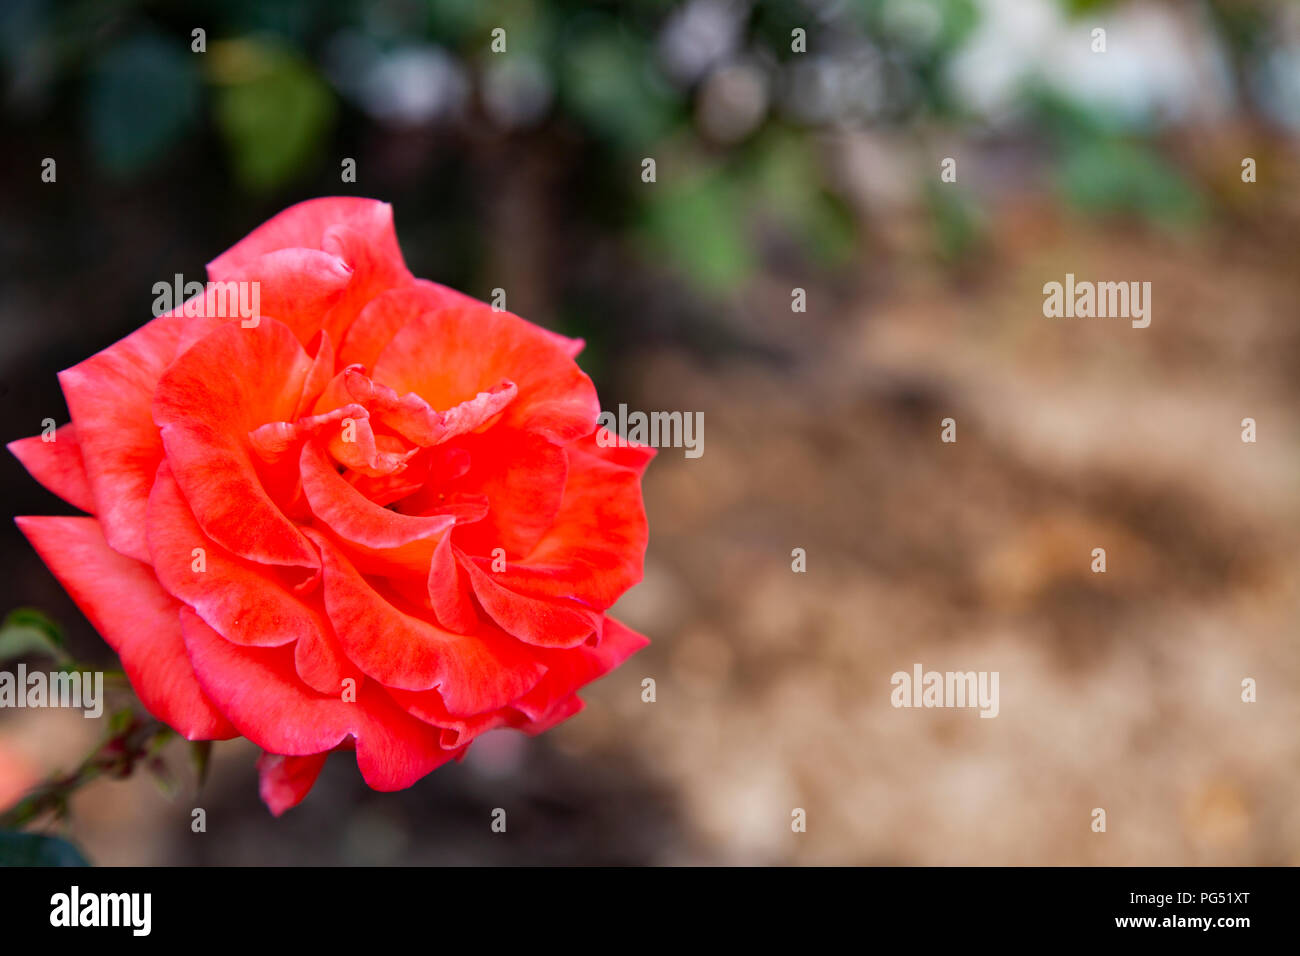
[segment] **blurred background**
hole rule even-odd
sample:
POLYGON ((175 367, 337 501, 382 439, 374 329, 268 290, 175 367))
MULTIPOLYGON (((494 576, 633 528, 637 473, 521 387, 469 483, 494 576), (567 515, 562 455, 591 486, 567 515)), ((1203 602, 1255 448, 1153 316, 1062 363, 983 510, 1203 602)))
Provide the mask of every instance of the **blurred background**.
MULTIPOLYGON (((664 448, 645 478, 651 533, 645 580, 615 610, 654 644, 586 693, 587 711, 542 738, 489 735, 468 756, 399 795, 370 793, 349 758, 332 761, 308 801, 276 822, 258 801, 252 745, 220 743, 201 791, 178 743, 166 787, 146 773, 82 790, 63 831, 97 864, 741 863, 866 864, 1300 864, 1300 574, 1299 269, 1300 4, 1259 0, 1104 2, 1048 0, 571 0, 241 0, 162 2, 7 0, 0 9, 0 393, 6 442, 68 417, 54 376, 148 320, 156 281, 203 276, 203 264, 288 204, 317 195, 356 194, 390 201, 410 270, 483 298, 503 287, 512 312, 590 343, 580 359, 608 408, 704 412, 704 456, 664 448), (889 675, 919 662, 927 669, 1000 671, 1001 714, 891 708, 889 675), (1064 276, 1152 282, 1152 322, 1044 319, 1042 285, 1064 276), (508 807, 509 833, 490 833, 491 808, 508 807), (191 808, 206 808, 208 833, 190 833, 191 808), (1093 547, 1107 548, 1108 573, 1090 573, 1093 547), (1258 443, 1240 441, 1244 417, 1257 419, 1258 443), (1092 808, 1107 809, 1107 833, 1091 832, 1092 808), (945 417, 957 420, 957 443, 939 442, 945 417), (657 702, 641 702, 642 678, 657 679, 657 702), (40 181, 43 158, 57 159, 57 182, 40 181), (1245 677, 1258 681, 1258 702, 1240 700, 1245 677), (793 808, 807 811, 807 833, 791 832, 793 808), (807 573, 791 571, 792 549, 806 549, 807 573), (940 181, 942 159, 956 159, 956 182, 940 181), (1257 183, 1242 182, 1243 158, 1257 161, 1257 183)), ((73 711, 0 711, 0 798, 92 751, 104 728, 73 711)), ((59 622, 76 657, 110 666, 113 658, 10 522, 3 525, 2 610, 35 605, 59 622)), ((12 513, 71 513, 6 456, 0 479, 12 513)))

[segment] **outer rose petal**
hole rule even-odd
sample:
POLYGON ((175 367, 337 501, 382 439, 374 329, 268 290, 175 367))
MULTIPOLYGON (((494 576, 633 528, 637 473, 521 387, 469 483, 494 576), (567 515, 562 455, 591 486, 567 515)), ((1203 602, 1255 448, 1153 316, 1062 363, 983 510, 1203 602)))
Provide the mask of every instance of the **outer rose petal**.
MULTIPOLYGON (((569 469, 562 502, 553 523, 526 557, 508 563, 504 571, 493 573, 489 580, 503 588, 526 596, 576 601, 602 611, 611 606, 624 592, 641 580, 648 532, 640 485, 640 472, 612 462, 594 452, 635 452, 639 449, 599 449, 590 437, 568 446, 569 469)), ((480 557, 473 559, 482 571, 488 571, 492 560, 480 557)))
POLYGON ((631 469, 639 476, 643 474, 646 468, 656 455, 658 450, 650 446, 631 442, 600 425, 592 435, 570 447, 610 463, 631 469))
POLYGON ((93 495, 85 469, 74 425, 68 423, 55 430, 54 441, 45 441, 42 436, 34 436, 10 442, 7 448, 44 487, 72 505, 91 514, 95 511, 93 495))
POLYGON ((145 562, 149 558, 145 532, 145 515, 148 496, 158 465, 163 457, 163 446, 152 417, 153 394, 160 377, 176 356, 186 324, 205 321, 161 316, 108 348, 58 375, 72 416, 100 522, 109 545, 119 552, 145 562))
POLYGON ((328 758, 328 753, 297 757, 265 753, 258 759, 259 783, 259 792, 263 801, 275 816, 279 816, 302 801, 315 783, 328 758))
POLYGON ((526 722, 520 726, 520 730, 530 735, 536 735, 549 730, 579 713, 585 708, 585 702, 575 693, 554 706, 551 711, 538 720, 526 722))
POLYGON ((543 328, 542 331, 571 358, 575 358, 582 352, 587 342, 583 339, 577 339, 568 337, 543 328))
POLYGON ((455 749, 465 747, 481 734, 500 727, 519 727, 529 722, 527 718, 517 710, 508 707, 482 714, 463 716, 450 714, 437 691, 414 692, 390 689, 389 693, 396 703, 412 715, 439 728, 441 732, 441 745, 446 749, 455 749))
MULTIPOLYGON (((379 247, 362 232, 348 225, 335 225, 328 229, 322 240, 322 249, 341 257, 354 268, 353 278, 340 301, 325 318, 323 328, 339 342, 366 304, 384 291, 410 283, 413 279, 401 258, 400 251, 395 252, 379 247)), ((391 236, 391 209, 389 215, 389 230, 391 236)))
POLYGON ((288 326, 305 346, 322 329, 327 315, 342 299, 353 275, 353 269, 339 257, 319 250, 299 248, 286 248, 267 253, 227 269, 220 282, 258 283, 258 317, 274 318, 288 326))
POLYGON ((214 280, 236 278, 260 256, 280 250, 297 248, 322 251, 343 261, 352 270, 352 277, 341 297, 315 327, 324 328, 337 343, 367 302, 385 290, 413 281, 401 255, 393 227, 392 210, 388 204, 368 199, 348 197, 329 197, 303 202, 289 208, 256 229, 247 237, 208 264, 209 277, 214 280))
POLYGON ((178 359, 159 382, 154 398, 154 418, 160 428, 173 475, 204 532, 233 553, 260 563, 313 568, 320 566, 315 552, 267 493, 254 467, 248 433, 264 423, 290 419, 313 364, 289 329, 277 321, 265 318, 257 328, 244 329, 232 324, 218 328, 178 359))
POLYGON ((296 673, 290 648, 250 648, 230 644, 186 607, 181 612, 182 633, 200 684, 229 718, 240 733, 269 752, 293 756, 308 756, 331 750, 349 737, 355 738, 358 765, 369 787, 384 791, 406 788, 457 754, 440 747, 440 731, 405 713, 372 681, 359 687, 356 702, 346 702, 339 696, 322 696, 303 686, 296 673))
POLYGON ((603 630, 605 637, 597 646, 583 645, 573 650, 539 652, 548 663, 548 672, 533 689, 504 710, 472 717, 458 717, 449 713, 435 692, 390 691, 392 698, 413 715, 443 729, 443 747, 465 746, 482 733, 501 726, 515 727, 529 734, 538 734, 571 717, 582 709, 583 703, 576 694, 582 687, 612 671, 649 643, 646 638, 611 618, 605 618, 603 630))
POLYGON ((556 715, 570 716, 577 709, 572 709, 571 698, 577 690, 611 671, 649 643, 648 639, 612 618, 605 617, 602 640, 596 645, 585 644, 575 649, 545 653, 542 659, 547 663, 547 673, 535 687, 512 705, 542 727, 528 728, 534 730, 542 729, 563 718, 556 715))
POLYGON ((201 690, 185 651, 177 615, 181 605, 162 590, 147 566, 110 550, 94 518, 68 517, 19 517, 15 521, 97 630, 117 652, 133 688, 148 711, 190 740, 225 739, 236 736, 236 731, 201 690))
POLYGON ((286 209, 255 229, 247 236, 208 264, 209 276, 214 280, 225 279, 239 268, 268 253, 290 248, 319 250, 328 231, 337 225, 348 225, 376 248, 376 254, 386 259, 394 267, 405 268, 394 230, 391 205, 379 201, 356 197, 323 197, 302 202, 286 209))
POLYGON ((516 316, 471 300, 418 316, 401 328, 376 360, 372 377, 400 393, 414 391, 435 408, 450 408, 506 380, 518 385, 518 398, 502 413, 501 424, 524 430, 535 431, 562 445, 593 431, 600 410, 593 384, 556 340, 556 336, 516 316))

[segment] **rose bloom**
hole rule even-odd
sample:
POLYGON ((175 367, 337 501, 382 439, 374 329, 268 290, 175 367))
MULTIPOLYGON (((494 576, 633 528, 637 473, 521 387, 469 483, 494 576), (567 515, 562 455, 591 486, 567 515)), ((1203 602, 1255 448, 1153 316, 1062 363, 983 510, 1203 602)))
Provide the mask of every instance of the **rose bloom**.
POLYGON ((465 750, 479 733, 504 726, 538 734, 581 710, 577 690, 620 664, 647 641, 604 613, 642 574, 647 529, 639 480, 654 451, 644 447, 604 447, 597 439, 599 406, 593 384, 573 360, 583 345, 409 273, 398 248, 389 205, 357 198, 322 198, 281 212, 208 265, 208 290, 59 376, 72 419, 47 441, 36 435, 8 446, 39 482, 91 517, 19 517, 20 529, 115 651, 145 708, 192 741, 246 736, 266 752, 259 762, 262 798, 277 815, 302 800, 334 750, 353 750, 366 784, 383 791, 405 788, 465 750), (214 283, 259 283, 260 317, 243 320, 214 283))

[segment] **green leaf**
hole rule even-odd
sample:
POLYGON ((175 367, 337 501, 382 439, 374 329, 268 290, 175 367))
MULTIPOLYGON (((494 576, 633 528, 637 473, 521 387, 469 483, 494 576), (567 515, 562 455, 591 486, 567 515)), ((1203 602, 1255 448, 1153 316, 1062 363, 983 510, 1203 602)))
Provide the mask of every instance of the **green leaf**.
POLYGON ((846 206, 822 187, 823 177, 809 140, 789 135, 777 135, 768 138, 757 150, 754 190, 764 206, 815 261, 830 266, 842 265, 849 261, 856 247, 857 235, 852 215, 846 206))
POLYGON ((930 213, 936 249, 940 258, 947 262, 953 262, 974 251, 979 245, 983 237, 982 217, 977 207, 969 198, 949 185, 943 186, 929 181, 925 188, 925 197, 930 213))
POLYGON ((191 762, 196 774, 198 786, 202 787, 206 781, 209 769, 212 749, 212 741, 193 741, 190 746, 191 762))
POLYGON ((136 717, 135 712, 130 706, 119 709, 111 714, 109 721, 109 736, 124 734, 134 724, 136 717))
POLYGON ((1079 146, 1066 157, 1058 173, 1060 186, 1069 202, 1090 214, 1125 213, 1141 216, 1150 221, 1170 227, 1185 227, 1200 222, 1205 214, 1204 202, 1196 188, 1181 175, 1175 167, 1152 149, 1142 144, 1104 140, 1079 146))
POLYGON ((47 655, 62 661, 66 656, 60 627, 43 613, 33 608, 20 608, 8 613, 0 627, 0 662, 13 660, 32 654, 47 655))
POLYGON ((576 35, 566 39, 560 96, 568 107, 596 136, 620 149, 648 152, 673 124, 678 103, 670 89, 655 82, 651 64, 651 51, 647 43, 612 21, 594 20, 576 35))
POLYGON ((225 140, 238 178, 248 189, 260 191, 270 190, 302 174, 320 158, 322 143, 333 123, 336 106, 331 90, 310 65, 286 50, 253 40, 239 40, 212 46, 213 75, 219 85, 215 107, 216 124, 225 140))
POLYGON ((71 843, 60 838, 40 834, 9 831, 0 831, 0 866, 29 867, 81 867, 90 865, 78 848, 71 843))
POLYGON ((89 71, 84 106, 90 141, 99 164, 111 174, 130 177, 161 157, 193 126, 199 113, 200 82, 186 39, 165 38, 151 33, 139 33, 112 47, 89 71))
POLYGON ((651 256, 668 260, 706 293, 724 293, 751 276, 759 266, 746 234, 745 203, 739 189, 721 173, 709 172, 655 185, 645 213, 645 229, 651 244, 651 256))

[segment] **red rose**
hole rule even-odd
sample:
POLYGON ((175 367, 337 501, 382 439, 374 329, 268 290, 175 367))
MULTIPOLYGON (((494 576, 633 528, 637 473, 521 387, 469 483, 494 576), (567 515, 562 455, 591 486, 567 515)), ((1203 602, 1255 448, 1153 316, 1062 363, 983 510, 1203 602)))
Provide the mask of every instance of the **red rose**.
POLYGON ((647 531, 639 481, 652 449, 602 446, 596 441, 597 396, 573 359, 582 345, 407 272, 386 203, 329 197, 288 208, 208 265, 208 291, 59 375, 72 418, 51 443, 34 436, 8 446, 40 483, 94 517, 22 517, 17 523, 120 659, 148 711, 191 740, 247 737, 267 752, 260 762, 262 799, 278 814, 306 796, 331 750, 353 748, 364 780, 376 790, 403 789, 466 749, 475 736, 498 726, 539 733, 580 710, 576 690, 613 669, 647 641, 604 613, 641 575, 647 531), (257 289, 261 318, 241 320, 225 293, 257 289))

